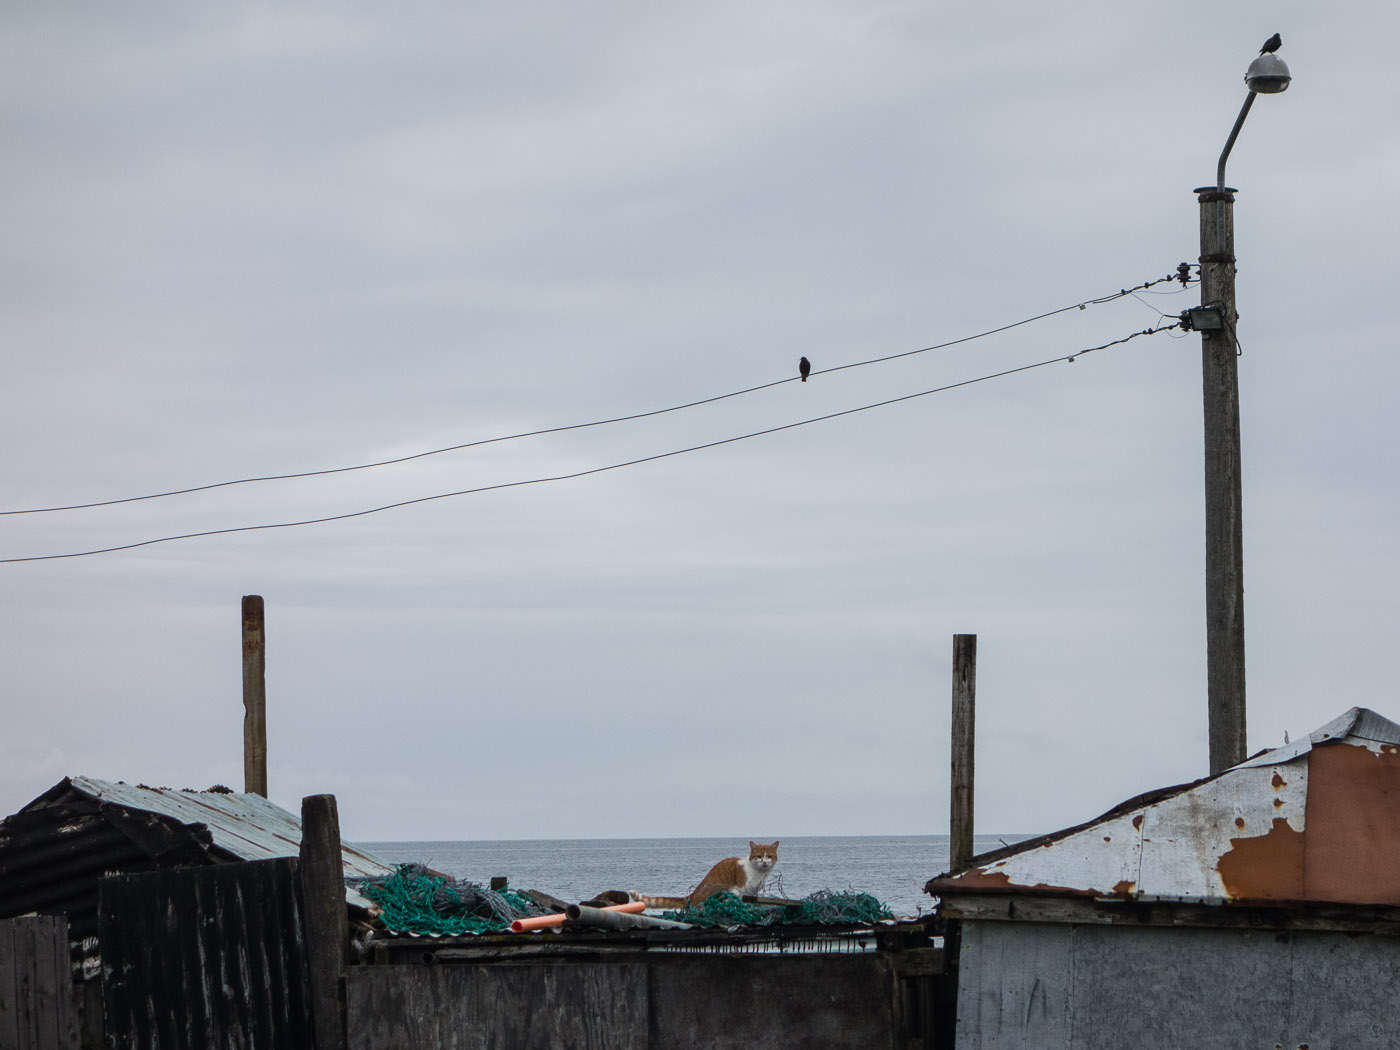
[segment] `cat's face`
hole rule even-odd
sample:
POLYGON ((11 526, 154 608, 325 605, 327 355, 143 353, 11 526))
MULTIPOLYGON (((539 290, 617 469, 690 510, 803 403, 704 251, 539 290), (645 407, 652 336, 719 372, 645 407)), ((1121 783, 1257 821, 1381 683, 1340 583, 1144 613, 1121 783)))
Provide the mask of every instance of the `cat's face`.
POLYGON ((750 841, 750 847, 749 860, 751 865, 758 870, 766 872, 772 869, 776 865, 778 841, 771 844, 760 844, 750 841))

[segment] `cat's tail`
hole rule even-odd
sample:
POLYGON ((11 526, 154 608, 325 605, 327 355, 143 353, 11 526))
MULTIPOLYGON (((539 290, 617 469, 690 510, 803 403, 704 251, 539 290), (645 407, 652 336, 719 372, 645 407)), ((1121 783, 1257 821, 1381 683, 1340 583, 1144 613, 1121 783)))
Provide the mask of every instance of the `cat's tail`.
POLYGON ((629 892, 630 899, 634 902, 640 901, 644 903, 648 909, 663 910, 683 910, 687 905, 687 899, 682 897, 658 896, 645 895, 634 890, 629 892))

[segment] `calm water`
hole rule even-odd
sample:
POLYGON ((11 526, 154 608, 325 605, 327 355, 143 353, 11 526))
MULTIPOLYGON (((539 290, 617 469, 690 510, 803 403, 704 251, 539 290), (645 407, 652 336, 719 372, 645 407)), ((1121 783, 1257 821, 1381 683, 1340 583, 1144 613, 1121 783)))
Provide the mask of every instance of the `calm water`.
MULTIPOLYGON (((514 889, 537 889, 569 901, 586 900, 606 890, 635 890, 654 895, 685 895, 720 858, 748 853, 747 839, 669 839, 370 842, 356 844, 390 863, 419 862, 448 875, 485 884, 494 876, 506 876, 514 889)), ((854 890, 873 894, 902 917, 929 910, 932 899, 921 891, 925 882, 948 868, 949 844, 948 836, 869 837, 811 837, 780 840, 777 869, 766 891, 796 899, 820 890, 854 890)), ((974 852, 981 853, 1021 840, 1023 835, 977 837, 974 852)))

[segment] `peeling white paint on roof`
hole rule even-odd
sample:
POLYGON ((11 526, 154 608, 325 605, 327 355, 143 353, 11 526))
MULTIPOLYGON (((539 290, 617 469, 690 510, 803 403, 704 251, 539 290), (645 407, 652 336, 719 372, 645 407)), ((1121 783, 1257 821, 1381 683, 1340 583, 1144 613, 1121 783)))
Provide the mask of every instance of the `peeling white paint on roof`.
POLYGON ((1308 753, 1314 745, 1337 739, 1347 738, 1379 745, 1385 744, 1400 745, 1400 726, 1369 709, 1355 707, 1301 739, 1283 747, 1267 751, 1233 768, 1273 765, 1291 761, 1308 753))
MULTIPOLYGON (((930 881, 927 890, 940 896, 965 892, 1070 894, 1109 899, 1163 900, 1215 904, 1241 899, 1278 900, 1308 897, 1303 860, 1308 844, 1307 812, 1312 751, 1318 746, 1344 743, 1392 759, 1400 746, 1400 726, 1366 709, 1355 708, 1296 743, 1265 753, 1206 780, 1134 799, 1087 825, 1024 843, 965 869, 930 881)), ((1332 774, 1328 782, 1331 804, 1344 793, 1371 790, 1332 774)), ((1368 899, 1359 884, 1375 873, 1357 870, 1358 899, 1368 899)), ((1383 775, 1394 778, 1393 763, 1383 775)), ((1330 842, 1338 829, 1328 825, 1330 842)), ((1334 818, 1333 824, 1346 825, 1348 820, 1334 818)))

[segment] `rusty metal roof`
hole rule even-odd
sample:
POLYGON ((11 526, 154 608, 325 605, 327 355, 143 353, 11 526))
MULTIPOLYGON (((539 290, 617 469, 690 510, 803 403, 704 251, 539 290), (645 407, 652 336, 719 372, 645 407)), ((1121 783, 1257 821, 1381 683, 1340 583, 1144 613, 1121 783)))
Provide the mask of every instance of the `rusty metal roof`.
POLYGON ((975 858, 970 867, 932 879, 924 889, 937 897, 973 893, 1066 895, 1085 898, 1202 903, 1271 903, 1319 902, 1400 906, 1400 726, 1364 708, 1354 708, 1298 742, 1260 754, 1213 777, 1137 797, 1086 824, 975 858))
MULTIPOLYGON (((301 819, 259 795, 232 792, 179 790, 109 781, 74 775, 21 810, 20 814, 39 811, 56 799, 76 792, 100 803, 169 818, 184 826, 206 828, 210 851, 225 860, 255 860, 298 856, 301 839, 301 819)), ((386 862, 354 846, 342 844, 342 860, 347 878, 389 874, 395 869, 386 862)), ((373 904, 348 887, 347 900, 358 907, 375 911, 373 904)))
MULTIPOLYGON (((170 816, 185 824, 203 824, 209 828, 215 846, 241 860, 255 860, 298 855, 301 841, 301 823, 299 818, 257 794, 215 791, 198 791, 148 787, 79 776, 70 778, 73 787, 99 800, 170 816)), ((388 874, 394 869, 382 860, 353 846, 342 844, 342 856, 346 875, 357 877, 388 874)))

